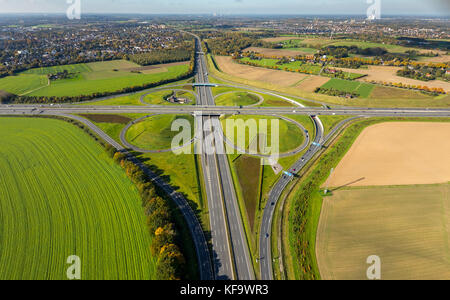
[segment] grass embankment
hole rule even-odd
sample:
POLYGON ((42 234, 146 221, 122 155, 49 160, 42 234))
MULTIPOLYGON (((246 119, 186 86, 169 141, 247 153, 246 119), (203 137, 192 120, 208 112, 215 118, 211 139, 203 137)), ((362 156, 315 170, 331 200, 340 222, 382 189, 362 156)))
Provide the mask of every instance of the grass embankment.
POLYGON ((4 142, 0 150, 0 226, 1 232, 0 247, 2 251, 0 258, 0 279, 66 279, 67 257, 74 254, 81 258, 82 279, 155 279, 155 259, 151 257, 150 250, 151 238, 148 232, 139 194, 133 183, 129 180, 121 168, 108 158, 102 147, 81 130, 63 121, 48 119, 0 118, 0 128, 4 142))
POLYGON ((256 104, 260 101, 260 99, 257 95, 246 92, 231 92, 218 96, 215 100, 215 102, 217 106, 248 106, 256 104))
MULTIPOLYGON (((259 143, 256 139, 258 135, 264 134, 267 147, 272 147, 271 141, 272 133, 278 133, 279 139, 279 151, 275 151, 274 153, 285 153, 295 149, 303 143, 304 137, 301 129, 296 124, 271 116, 250 116, 241 115, 237 116, 229 116, 221 120, 225 135, 227 137, 236 145, 238 145, 240 149, 246 149, 252 146, 257 149, 259 154, 265 151, 258 147, 259 143), (256 132, 251 132, 248 126, 243 132, 241 127, 237 127, 239 121, 242 121, 242 124, 255 124, 256 132), (267 132, 263 132, 260 124, 261 120, 267 120, 267 132), (272 127, 272 123, 275 119, 279 121, 278 126, 272 127), (243 135, 245 132, 245 141, 243 135), (234 135, 234 139, 230 138, 234 135)), ((277 125, 276 121, 273 125, 277 125)))
POLYGON ((288 277, 291 279, 320 279, 320 275, 317 264, 315 248, 316 246, 316 236, 322 204, 322 197, 320 193, 320 187, 325 182, 329 175, 330 170, 336 167, 339 162, 351 147, 356 139, 363 130, 368 126, 383 122, 396 121, 449 121, 449 119, 393 118, 374 118, 356 122, 356 123, 349 126, 337 140, 324 153, 296 185, 293 191, 289 196, 284 211, 285 216, 283 225, 286 229, 288 235, 283 237, 283 243, 287 253, 285 260, 287 268, 288 277))
POLYGON ((127 141, 131 144, 143 149, 156 151, 170 149, 172 148, 172 141, 175 136, 179 134, 179 132, 172 131, 172 126, 173 122, 187 120, 191 127, 190 137, 193 137, 194 120, 192 116, 188 115, 154 115, 130 127, 126 134, 127 141))

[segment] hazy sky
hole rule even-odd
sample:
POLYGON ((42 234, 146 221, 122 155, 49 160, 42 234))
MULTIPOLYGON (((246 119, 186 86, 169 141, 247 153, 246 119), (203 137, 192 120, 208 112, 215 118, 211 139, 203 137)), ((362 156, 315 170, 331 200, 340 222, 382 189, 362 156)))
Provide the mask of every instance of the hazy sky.
MULTIPOLYGON (((211 13, 228 14, 294 14, 298 15, 307 14, 322 14, 365 15, 368 6, 367 2, 379 0, 81 0, 82 13, 133 13, 156 14, 168 13, 181 14, 207 14, 211 13)), ((411 15, 450 15, 450 0, 380 0, 382 5, 382 14, 411 15)), ((0 0, 0 13, 19 12, 41 12, 64 13, 68 6, 67 2, 76 0, 0 0)))

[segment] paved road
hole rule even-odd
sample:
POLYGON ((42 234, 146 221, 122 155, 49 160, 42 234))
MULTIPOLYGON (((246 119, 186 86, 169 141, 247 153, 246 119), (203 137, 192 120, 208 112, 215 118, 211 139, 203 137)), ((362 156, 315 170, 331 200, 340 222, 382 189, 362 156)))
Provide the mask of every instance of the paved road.
MULTIPOLYGON (((273 269, 272 264, 273 262, 271 244, 271 230, 273 221, 273 217, 277 203, 283 192, 292 180, 289 176, 283 176, 275 185, 271 191, 263 215, 259 240, 260 250, 260 262, 261 280, 273 280, 273 269)), ((314 117, 313 119, 316 131, 314 142, 321 145, 326 143, 346 124, 358 118, 359 117, 355 117, 344 120, 334 127, 330 133, 325 138, 323 125, 318 117, 314 117)), ((287 171, 293 174, 298 174, 323 147, 316 145, 311 145, 307 153, 287 171)))
POLYGON ((188 203, 186 199, 158 176, 151 171, 148 167, 133 156, 117 142, 90 121, 78 116, 57 113, 51 115, 61 116, 77 120, 87 126, 101 138, 122 153, 130 155, 130 159, 146 173, 152 181, 169 195, 183 215, 189 228, 196 250, 198 261, 200 276, 200 280, 214 280, 213 271, 207 242, 202 228, 194 212, 188 203))
MULTIPOLYGON (((202 117, 197 115, 196 119, 202 118, 203 122, 209 122, 209 126, 203 131, 203 141, 213 151, 206 151, 202 158, 205 176, 205 181, 209 192, 208 201, 210 209, 210 219, 213 235, 213 245, 214 251, 217 255, 214 260, 218 271, 217 278, 221 279, 222 277, 241 280, 253 280, 255 278, 243 225, 228 159, 225 154, 225 149, 221 124, 217 115, 202 117), (219 227, 225 223, 225 227, 219 227), (224 276, 220 273, 224 271, 224 276), (216 250, 222 250, 220 253, 216 250)), ((209 83, 206 60, 201 48, 200 38, 196 37, 197 49, 197 56, 196 83, 209 83)), ((201 106, 215 106, 214 98, 211 87, 205 86, 197 86, 199 98, 196 103, 201 106)), ((197 133, 202 129, 197 126, 197 133)))
POLYGON ((56 113, 79 114, 86 114, 90 113, 103 114, 140 113, 143 114, 192 114, 199 112, 205 115, 212 115, 216 116, 233 114, 252 115, 270 115, 274 116, 283 115, 333 115, 352 116, 361 115, 371 117, 450 117, 450 109, 400 108, 396 109, 376 108, 352 108, 354 107, 333 109, 304 107, 302 108, 271 107, 251 108, 208 106, 203 105, 195 106, 174 107, 170 106, 149 107, 145 106, 89 106, 57 105, 53 106, 45 105, 10 105, 0 104, 0 114, 14 114, 18 115, 23 114, 51 114, 56 113))

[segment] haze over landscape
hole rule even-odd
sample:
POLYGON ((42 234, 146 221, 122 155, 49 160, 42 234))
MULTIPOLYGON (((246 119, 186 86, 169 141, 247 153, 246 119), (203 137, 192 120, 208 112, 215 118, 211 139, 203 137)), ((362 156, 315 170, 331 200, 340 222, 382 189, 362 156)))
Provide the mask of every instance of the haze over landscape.
MULTIPOLYGON (((194 0, 190 1, 170 0, 91 0, 87 1, 81 0, 83 13, 128 13, 151 14, 221 14, 232 15, 253 14, 274 15, 278 14, 297 15, 365 15, 368 5, 367 0, 319 0, 315 1, 301 0, 282 0, 278 1, 266 0, 230 0, 226 1, 214 0, 194 0)), ((443 0, 383 0, 382 5, 382 14, 389 15, 423 15, 448 16, 450 8, 449 1, 443 0)), ((65 0, 0 0, 0 13, 64 13, 68 5, 65 0)))

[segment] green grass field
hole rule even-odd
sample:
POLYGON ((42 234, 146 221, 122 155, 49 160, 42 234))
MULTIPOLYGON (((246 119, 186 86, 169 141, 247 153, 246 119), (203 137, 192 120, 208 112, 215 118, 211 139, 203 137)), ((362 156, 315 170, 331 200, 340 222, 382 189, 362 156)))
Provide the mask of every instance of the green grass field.
MULTIPOLYGON (((259 120, 267 120, 267 143, 268 147, 271 147, 271 137, 273 129, 271 123, 275 119, 279 120, 279 126, 278 130, 279 136, 279 147, 280 153, 284 153, 293 150, 302 144, 304 140, 304 136, 300 129, 293 123, 270 116, 247 116, 241 115, 239 116, 230 116, 221 120, 225 135, 230 138, 234 130, 234 139, 231 141, 238 145, 238 130, 242 130, 242 128, 232 127, 232 123, 227 123, 227 120, 234 121, 241 120, 245 122, 253 120, 256 121, 258 133, 251 135, 248 128, 246 128, 245 137, 245 150, 249 147, 251 143, 255 142, 256 135, 265 133, 260 131, 259 120)), ((263 149, 258 149, 258 151, 263 149)))
POLYGON ((371 94, 375 86, 375 85, 371 84, 363 83, 356 81, 351 81, 339 79, 332 79, 325 84, 320 88, 332 89, 331 88, 341 91, 346 92, 352 92, 357 93, 363 98, 368 98, 371 94))
POLYGON ((254 94, 246 92, 233 92, 235 93, 230 93, 224 94, 220 96, 215 99, 215 102, 217 106, 247 106, 256 104, 260 101, 259 97, 254 94))
POLYGON ((21 95, 30 91, 45 87, 48 83, 48 78, 44 75, 39 75, 22 74, 18 75, 0 78, 0 89, 16 95, 21 95))
POLYGON ((111 61, 82 64, 51 67, 34 69, 23 72, 16 76, 11 76, 0 79, 0 90, 3 90, 20 95, 25 94, 28 96, 71 96, 90 95, 95 93, 112 92, 128 87, 140 86, 162 80, 171 79, 181 75, 188 71, 189 65, 177 65, 159 69, 152 73, 147 74, 141 73, 134 73, 130 70, 139 68, 139 65, 126 61, 118 60, 120 61, 111 61), (71 74, 70 78, 51 81, 50 86, 47 86, 48 81, 46 77, 47 74, 54 74, 66 70, 71 74))
POLYGON ((172 139, 180 133, 171 130, 172 123, 178 119, 188 120, 190 122, 192 131, 191 136, 193 136, 194 124, 194 120, 192 116, 188 115, 155 115, 140 122, 134 125, 127 131, 126 136, 128 142, 142 149, 151 150, 163 150, 171 148, 172 139))
POLYGON ((62 121, 50 119, 10 118, 0 118, 0 129, 3 141, 0 153, 0 279, 66 279, 66 271, 69 266, 66 262, 68 256, 78 255, 82 261, 81 272, 82 279, 155 279, 155 259, 151 257, 149 247, 152 239, 147 231, 145 217, 138 191, 120 167, 107 157, 102 147, 80 129, 62 121))

